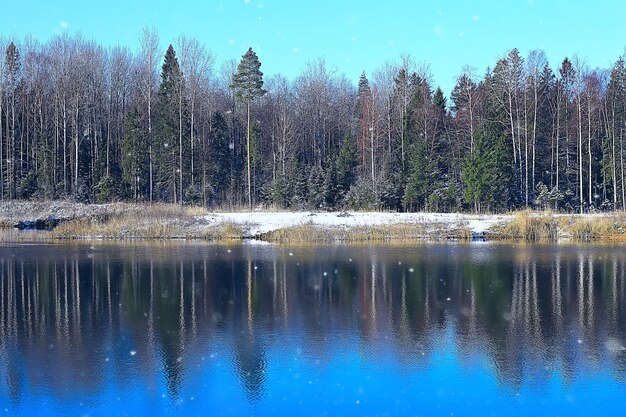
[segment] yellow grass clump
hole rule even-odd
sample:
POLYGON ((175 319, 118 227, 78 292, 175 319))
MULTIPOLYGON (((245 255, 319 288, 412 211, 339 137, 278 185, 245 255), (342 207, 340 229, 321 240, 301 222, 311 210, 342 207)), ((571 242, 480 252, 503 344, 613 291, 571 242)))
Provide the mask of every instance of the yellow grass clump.
POLYGON ((559 235, 559 223, 557 218, 551 213, 542 213, 526 210, 520 212, 514 213, 510 221, 504 222, 491 228, 488 234, 490 238, 499 239, 508 239, 533 241, 552 241, 557 239, 559 235))
POLYGON ((471 232, 467 227, 460 225, 450 228, 445 225, 433 224, 416 223, 409 223, 367 226, 328 228, 316 226, 312 223, 291 227, 283 228, 265 233, 259 236, 262 240, 279 243, 322 243, 345 242, 404 242, 430 240, 467 240, 471 238, 471 232))
POLYGON ((622 215, 611 215, 607 216, 597 216, 593 217, 571 216, 562 220, 561 225, 563 231, 575 240, 580 241, 605 240, 616 241, 626 241, 626 218, 622 215))

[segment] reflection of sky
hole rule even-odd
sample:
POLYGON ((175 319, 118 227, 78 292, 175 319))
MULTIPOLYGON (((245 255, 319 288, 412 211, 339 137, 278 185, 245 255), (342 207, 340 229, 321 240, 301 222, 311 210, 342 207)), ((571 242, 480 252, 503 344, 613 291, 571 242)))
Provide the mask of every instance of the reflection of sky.
MULTIPOLYGON (((620 298, 611 313, 611 276, 620 276, 614 287, 623 295, 626 253, 611 249, 558 251, 563 257, 563 325, 550 327, 550 283, 555 253, 543 250, 514 255, 508 248, 482 247, 477 258, 470 248, 449 246, 426 255, 418 251, 375 250, 376 267, 388 271, 386 291, 381 280, 372 291, 373 278, 361 269, 351 298, 345 298, 337 286, 333 302, 320 298, 334 278, 322 279, 320 292, 311 290, 312 275, 334 270, 331 266, 351 258, 350 264, 371 266, 372 250, 316 252, 314 257, 294 259, 278 250, 268 260, 265 252, 251 281, 262 298, 272 294, 273 261, 300 262, 305 275, 290 275, 289 314, 283 316, 269 299, 261 300, 252 323, 246 318, 246 285, 229 286, 232 297, 217 324, 200 314, 196 334, 186 316, 186 338, 168 338, 168 343, 179 343, 166 355, 160 340, 150 341, 142 324, 125 309, 138 308, 138 318, 146 318, 148 313, 139 296, 136 306, 112 303, 121 312, 109 321, 101 304, 98 314, 87 291, 83 300, 81 345, 47 345, 40 340, 54 339, 20 327, 24 317, 17 315, 18 343, 9 338, 0 340, 0 381, 14 381, 0 386, 0 412, 5 409, 8 415, 324 415, 594 415, 623 414, 626 410, 625 355, 616 337, 623 334, 619 312, 626 311, 626 303, 620 298), (404 319, 399 318, 401 283, 397 258, 416 270, 407 280, 407 298, 424 296, 426 301, 412 302, 413 308, 427 310, 429 318, 410 310, 404 319), (511 300, 510 277, 501 277, 502 271, 514 273, 521 281, 517 290, 526 316, 502 318, 511 300), (53 383, 60 364, 41 363, 40 357, 79 363, 66 366, 74 372, 94 372, 94 377, 74 375, 74 383, 53 383), (594 272, 598 285, 579 287, 579 264, 594 272), (533 302, 533 284, 520 276, 539 262, 538 293, 533 302), (489 284, 483 288, 491 298, 473 305, 468 294, 482 281, 489 284), (463 265, 465 278, 448 275, 452 269, 440 269, 441 263, 463 265), (534 333, 532 307, 534 301, 539 311, 539 333, 534 333), (488 262, 507 264, 490 272, 498 278, 490 282, 488 262), (496 304, 496 286, 508 297, 505 304, 496 304), (466 262, 477 265, 478 274, 472 281, 466 262), (376 319, 364 316, 374 300, 376 305, 376 319), (180 374, 172 370, 180 353, 180 374), (488 328, 506 323, 505 331, 488 328), (416 284, 427 282, 423 295, 416 284), (469 324, 474 316, 478 321, 475 329, 469 324), (583 304, 575 297, 583 290, 583 304), (566 283, 566 272, 571 271, 571 280, 566 283)), ((239 264, 235 270, 245 274, 247 248, 235 248, 231 259, 239 264)), ((127 283, 113 288, 123 301, 127 283)), ((145 280, 137 276, 137 288, 146 292, 145 280)), ((197 270, 198 292, 203 278, 197 270)))
MULTIPOLYGON (((603 371, 586 373, 567 385, 558 370, 551 372, 547 385, 539 387, 527 379, 516 391, 498 381, 488 360, 483 354, 475 358, 470 368, 463 366, 455 352, 453 332, 448 328, 433 347, 428 363, 422 367, 405 367, 392 352, 373 357, 363 356, 358 338, 337 336, 327 363, 317 364, 302 354, 301 346, 307 343, 303 334, 292 334, 286 343, 275 343, 267 354, 267 376, 259 400, 250 400, 243 389, 239 375, 233 369, 233 354, 229 339, 223 339, 208 352, 192 352, 185 358, 187 369, 179 400, 168 397, 166 382, 161 378, 152 390, 130 375, 122 390, 111 377, 96 397, 55 398, 40 392, 24 392, 24 407, 8 407, 9 413, 18 411, 26 415, 226 415, 380 415, 452 415, 456 416, 497 415, 594 415, 621 414, 626 406, 620 399, 626 394, 626 387, 603 371)), ((107 375, 114 374, 114 365, 109 362, 107 375)), ((125 360, 123 352, 116 352, 117 360, 125 360)), ((384 345, 386 340, 380 338, 376 343, 384 345)))

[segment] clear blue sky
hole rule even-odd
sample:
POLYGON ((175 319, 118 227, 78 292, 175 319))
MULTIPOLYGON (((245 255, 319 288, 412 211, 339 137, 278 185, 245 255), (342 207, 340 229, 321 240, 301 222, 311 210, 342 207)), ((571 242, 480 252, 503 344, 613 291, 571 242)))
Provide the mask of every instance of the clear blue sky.
POLYGON ((181 33, 198 38, 214 53, 218 65, 227 59, 240 57, 250 45, 259 55, 266 75, 281 73, 292 79, 304 68, 306 62, 321 56, 355 83, 362 70, 369 74, 385 61, 398 59, 401 54, 411 54, 416 60, 430 63, 435 82, 449 92, 464 65, 474 66, 480 75, 510 48, 517 47, 524 56, 532 49, 544 49, 553 68, 565 57, 578 53, 590 67, 608 67, 623 53, 626 42, 626 0, 589 1, 569 0, 434 0, 394 1, 300 0, 164 1, 109 0, 103 1, 63 0, 4 1, 0 18, 0 35, 22 37, 29 33, 43 42, 61 31, 78 32, 106 46, 121 44, 137 50, 139 34, 144 26, 157 27, 164 48, 181 33))

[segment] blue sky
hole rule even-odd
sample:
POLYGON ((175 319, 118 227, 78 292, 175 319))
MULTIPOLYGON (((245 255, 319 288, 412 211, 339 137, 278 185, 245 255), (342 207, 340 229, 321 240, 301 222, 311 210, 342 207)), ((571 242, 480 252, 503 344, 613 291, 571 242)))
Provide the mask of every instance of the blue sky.
POLYGON ((563 0, 454 0, 374 1, 322 0, 318 1, 274 0, 191 1, 155 0, 151 1, 121 0, 95 1, 75 0, 57 1, 32 0, 28 1, 4 1, 0 18, 0 36, 21 38, 28 33, 43 42, 61 31, 78 32, 107 46, 121 44, 137 50, 140 31, 145 25, 158 28, 163 49, 181 33, 198 38, 214 53, 218 65, 228 59, 239 58, 250 45, 259 55, 266 75, 281 73, 292 79, 304 68, 306 62, 324 56, 327 64, 343 73, 355 83, 363 70, 370 74, 385 61, 397 60, 401 54, 411 54, 416 61, 429 63, 434 80, 448 94, 464 64, 475 67, 480 75, 511 47, 518 47, 524 56, 532 49, 544 49, 553 68, 565 57, 578 53, 590 67, 608 67, 623 53, 626 42, 626 0, 593 1, 563 0))

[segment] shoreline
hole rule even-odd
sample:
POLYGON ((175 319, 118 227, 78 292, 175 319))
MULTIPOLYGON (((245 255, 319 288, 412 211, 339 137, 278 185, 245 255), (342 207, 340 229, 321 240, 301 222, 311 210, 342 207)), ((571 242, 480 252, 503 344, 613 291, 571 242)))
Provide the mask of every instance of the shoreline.
POLYGON ((209 212, 205 208, 160 204, 134 203, 85 204, 60 201, 2 201, 0 205, 0 240, 6 242, 53 240, 202 240, 211 241, 234 240, 257 240, 281 243, 386 242, 435 241, 467 241, 471 240, 549 242, 570 241, 588 241, 626 242, 626 213, 576 214, 525 211, 506 214, 432 213, 275 211, 267 210, 209 212), (43 224, 52 224, 51 230, 34 232, 14 229, 20 221, 34 222, 39 220, 43 224))

